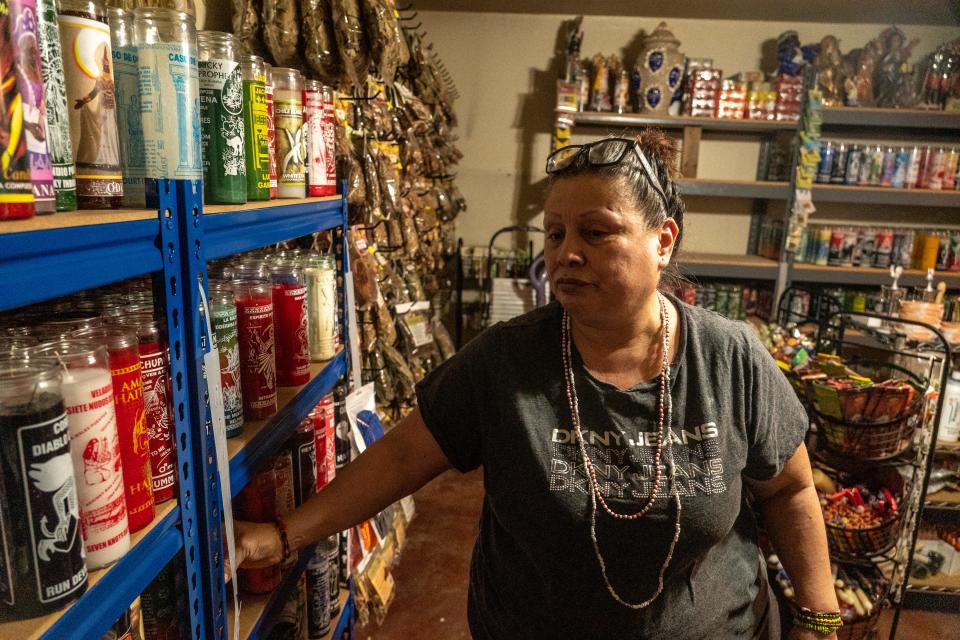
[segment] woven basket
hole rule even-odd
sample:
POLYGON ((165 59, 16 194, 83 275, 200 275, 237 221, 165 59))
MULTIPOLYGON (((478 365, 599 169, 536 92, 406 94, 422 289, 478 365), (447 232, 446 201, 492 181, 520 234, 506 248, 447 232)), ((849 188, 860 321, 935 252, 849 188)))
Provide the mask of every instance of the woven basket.
MULTIPOLYGON (((868 528, 848 528, 825 521, 825 527, 831 556, 837 561, 861 561, 866 557, 880 555, 894 547, 897 541, 903 517, 902 507, 893 518, 879 525, 868 528)), ((835 480, 839 479, 844 486, 853 486, 862 483, 875 492, 880 486, 887 486, 899 503, 902 499, 905 487, 903 478, 893 468, 883 468, 857 474, 832 471, 828 469, 822 469, 835 480)))
POLYGON ((862 423, 848 422, 823 414, 808 400, 807 405, 810 415, 816 424, 826 446, 836 452, 863 460, 872 461, 884 460, 898 455, 909 447, 916 429, 920 423, 920 415, 923 405, 923 399, 919 395, 903 415, 885 422, 873 423, 862 423))

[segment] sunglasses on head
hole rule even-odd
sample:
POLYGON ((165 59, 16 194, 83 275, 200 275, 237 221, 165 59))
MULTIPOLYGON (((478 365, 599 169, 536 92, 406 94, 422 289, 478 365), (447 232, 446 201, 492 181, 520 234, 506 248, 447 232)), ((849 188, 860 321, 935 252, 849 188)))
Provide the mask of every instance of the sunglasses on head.
POLYGON ((649 161, 646 157, 637 141, 624 138, 607 138, 596 142, 580 145, 569 145, 554 152, 548 157, 546 165, 546 174, 555 175, 564 171, 575 165, 581 156, 585 156, 588 166, 598 168, 614 166, 622 162, 631 151, 635 152, 641 167, 650 184, 663 202, 665 211, 669 211, 668 201, 665 193, 649 161))

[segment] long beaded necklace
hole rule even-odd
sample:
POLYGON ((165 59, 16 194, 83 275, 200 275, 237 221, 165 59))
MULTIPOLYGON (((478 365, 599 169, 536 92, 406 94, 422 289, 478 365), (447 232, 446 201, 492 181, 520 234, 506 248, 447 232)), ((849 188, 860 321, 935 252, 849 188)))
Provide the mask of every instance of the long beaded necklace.
POLYGON ((637 512, 630 514, 619 513, 610 508, 600 491, 594 464, 587 454, 580 423, 578 398, 576 393, 571 353, 572 344, 570 316, 564 311, 562 323, 562 353, 568 404, 584 467, 590 480, 590 537, 605 584, 613 599, 623 606, 637 610, 644 609, 654 602, 662 592, 665 572, 672 558, 681 531, 681 503, 678 485, 676 481, 676 466, 668 431, 672 420, 672 399, 669 389, 671 373, 669 358, 670 335, 667 308, 664 296, 658 292, 662 330, 662 360, 659 389, 657 441, 654 464, 654 485, 646 504, 637 512), (636 520, 642 518, 651 509, 662 480, 660 468, 665 438, 669 451, 669 482, 672 487, 676 514, 674 533, 667 553, 658 573, 658 585, 656 591, 647 599, 638 603, 630 603, 621 598, 609 579, 605 561, 601 553, 596 533, 596 514, 598 501, 608 515, 619 520, 636 520))

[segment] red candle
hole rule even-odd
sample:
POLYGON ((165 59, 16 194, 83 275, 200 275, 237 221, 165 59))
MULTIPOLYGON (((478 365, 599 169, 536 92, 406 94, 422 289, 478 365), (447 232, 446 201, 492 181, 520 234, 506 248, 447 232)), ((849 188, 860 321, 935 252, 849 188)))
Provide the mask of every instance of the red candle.
POLYGON ((232 286, 236 295, 238 335, 241 361, 241 381, 245 420, 263 420, 274 414, 277 410, 275 342, 274 337, 274 308, 271 287, 266 281, 235 281, 232 286))
POLYGON ((120 327, 81 329, 74 333, 75 337, 93 340, 107 347, 113 387, 113 393, 130 531, 138 531, 152 522, 155 514, 155 505, 152 481, 149 441, 147 431, 141 372, 142 368, 136 330, 120 327))
POLYGON ((276 334, 276 359, 277 379, 279 386, 298 386, 306 384, 310 379, 309 363, 310 359, 307 333, 306 288, 302 270, 298 263, 292 260, 283 260, 271 267, 271 276, 273 281, 272 296, 275 316, 276 334))
POLYGON ((153 492, 155 504, 160 504, 174 497, 176 490, 176 461, 171 384, 169 372, 169 353, 166 338, 161 331, 159 324, 148 315, 138 314, 119 318, 119 323, 124 326, 136 326, 138 331, 146 431, 149 439, 153 492))
MULTIPOLYGON (((263 470, 255 475, 238 495, 234 502, 235 512, 238 519, 253 522, 273 522, 277 516, 277 479, 273 461, 270 461, 263 470)), ((255 594, 270 592, 278 587, 281 581, 281 570, 279 563, 268 567, 255 569, 238 569, 238 580, 243 591, 255 594)))

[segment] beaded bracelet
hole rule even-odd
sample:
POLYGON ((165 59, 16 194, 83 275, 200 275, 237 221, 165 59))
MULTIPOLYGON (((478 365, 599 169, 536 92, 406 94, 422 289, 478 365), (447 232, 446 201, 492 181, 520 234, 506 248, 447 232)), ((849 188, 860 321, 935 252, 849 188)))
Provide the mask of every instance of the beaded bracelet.
POLYGON ((816 632, 822 635, 828 636, 839 630, 843 625, 839 611, 833 612, 817 612, 798 606, 793 618, 793 625, 796 627, 816 632))
POLYGON ((279 534, 282 547, 282 554, 281 563, 285 562, 291 557, 291 550, 289 544, 287 530, 287 526, 283 518, 277 517, 274 522, 279 534))

